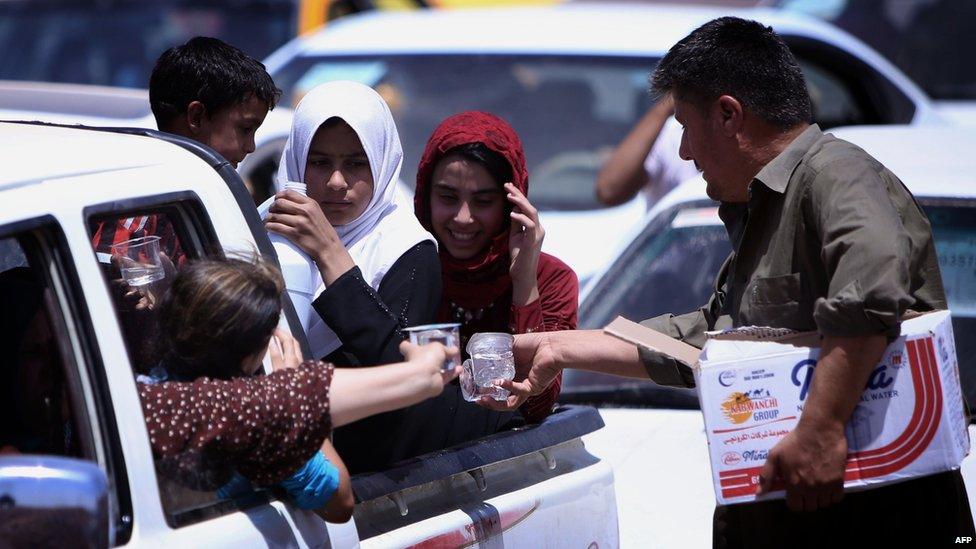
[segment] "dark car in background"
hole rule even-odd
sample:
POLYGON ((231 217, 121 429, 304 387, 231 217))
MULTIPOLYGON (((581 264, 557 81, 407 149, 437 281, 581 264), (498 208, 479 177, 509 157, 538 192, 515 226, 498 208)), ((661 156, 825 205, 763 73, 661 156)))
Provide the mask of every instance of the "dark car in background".
POLYGON ((952 120, 967 125, 976 125, 976 58, 971 53, 976 50, 976 2, 965 0, 774 0, 768 3, 784 10, 811 15, 825 20, 861 39, 900 68, 933 99, 936 109, 952 120))

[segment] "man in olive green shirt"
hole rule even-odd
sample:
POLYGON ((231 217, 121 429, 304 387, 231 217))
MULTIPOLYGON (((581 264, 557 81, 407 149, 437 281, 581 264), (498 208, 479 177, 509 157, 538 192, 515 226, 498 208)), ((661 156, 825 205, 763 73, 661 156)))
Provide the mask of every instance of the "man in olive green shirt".
MULTIPOLYGON (((705 331, 753 324, 821 332, 821 354, 800 421, 771 451, 761 474, 761 493, 777 478, 786 485, 787 499, 717 508, 713 527, 716 547, 814 547, 852 540, 903 543, 923 533, 929 543, 941 544, 975 533, 965 489, 959 472, 940 474, 862 492, 844 494, 843 481, 847 451, 844 428, 873 369, 907 309, 922 311, 947 308, 929 223, 902 182, 867 153, 810 125, 811 105, 800 68, 779 35, 755 22, 729 17, 708 22, 673 47, 657 67, 651 81, 656 92, 672 94, 676 119, 684 126, 680 154, 700 167, 710 197, 721 202, 720 212, 734 249, 717 276, 714 294, 707 305, 690 314, 657 316, 644 324, 701 348, 705 331)), ((546 387, 562 368, 571 367, 651 379, 661 384, 694 386, 691 370, 665 355, 633 347, 597 332, 578 331, 520 335, 515 339, 515 360, 520 366, 531 365, 522 381, 503 383, 514 394, 505 405, 511 407, 546 387)))

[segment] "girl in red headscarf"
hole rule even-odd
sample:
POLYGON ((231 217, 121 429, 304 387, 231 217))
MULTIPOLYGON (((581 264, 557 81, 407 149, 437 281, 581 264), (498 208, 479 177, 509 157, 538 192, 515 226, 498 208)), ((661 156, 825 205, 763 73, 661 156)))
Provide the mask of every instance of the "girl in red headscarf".
MULTIPOLYGON (((423 227, 435 235, 438 242, 442 271, 443 295, 438 312, 439 322, 461 322, 461 349, 475 332, 521 333, 576 329, 579 284, 576 274, 560 260, 541 251, 544 234, 537 212, 528 199, 528 175, 521 141, 510 125, 490 113, 471 111, 451 116, 441 123, 428 141, 418 169, 415 199, 415 212, 423 227)), ((473 417, 455 419, 453 443, 485 434, 476 432, 464 433, 465 425, 478 425, 482 431, 501 427, 512 415, 468 406, 457 411, 473 417)), ((548 416, 559 393, 560 381, 558 377, 546 392, 529 400, 518 409, 527 422, 537 422, 548 416)), ((503 403, 483 402, 487 406, 501 411, 503 403)))

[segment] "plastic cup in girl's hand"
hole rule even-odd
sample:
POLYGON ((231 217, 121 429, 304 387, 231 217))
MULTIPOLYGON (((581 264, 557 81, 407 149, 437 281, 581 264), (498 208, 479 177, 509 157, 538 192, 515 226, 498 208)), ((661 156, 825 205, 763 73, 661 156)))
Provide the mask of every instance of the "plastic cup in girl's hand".
MULTIPOLYGON (((447 348, 460 348, 459 335, 459 328, 460 324, 454 323, 439 324, 423 325, 405 328, 403 331, 408 333, 410 338, 411 343, 418 345, 424 345, 435 342, 440 343, 447 348)), ((461 364, 459 353, 451 356, 445 361, 442 369, 445 371, 453 371, 457 366, 461 364)))
POLYGON ((515 367, 512 349, 514 339, 512 335, 505 333, 488 332, 474 334, 468 342, 466 349, 471 358, 464 361, 462 371, 459 378, 463 397, 469 401, 476 401, 486 396, 498 401, 504 401, 509 397, 509 391, 495 385, 495 380, 513 380, 515 373, 515 367))

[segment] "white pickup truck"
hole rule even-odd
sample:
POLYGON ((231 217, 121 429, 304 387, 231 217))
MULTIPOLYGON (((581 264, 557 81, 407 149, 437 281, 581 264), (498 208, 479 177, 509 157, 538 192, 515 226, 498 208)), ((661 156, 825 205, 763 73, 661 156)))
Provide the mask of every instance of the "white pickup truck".
MULTIPOLYGON (((282 501, 273 491, 258 491, 248 498, 223 499, 214 492, 195 491, 160 475, 155 466, 133 376, 139 357, 132 340, 131 318, 116 308, 114 294, 98 254, 98 229, 105 223, 157 223, 157 231, 171 233, 187 258, 254 248, 271 257, 274 253, 240 178, 227 162, 202 145, 149 130, 100 130, 21 123, 0 123, 0 301, 7 358, 0 367, 0 544, 207 547, 461 547, 617 547, 619 543, 613 474, 608 464, 587 452, 580 438, 604 425, 595 409, 569 406, 560 409, 542 424, 509 431, 401 463, 389 470, 352 478, 357 504, 353 521, 331 525, 282 501)), ((288 302, 282 324, 297 327, 288 302)))

